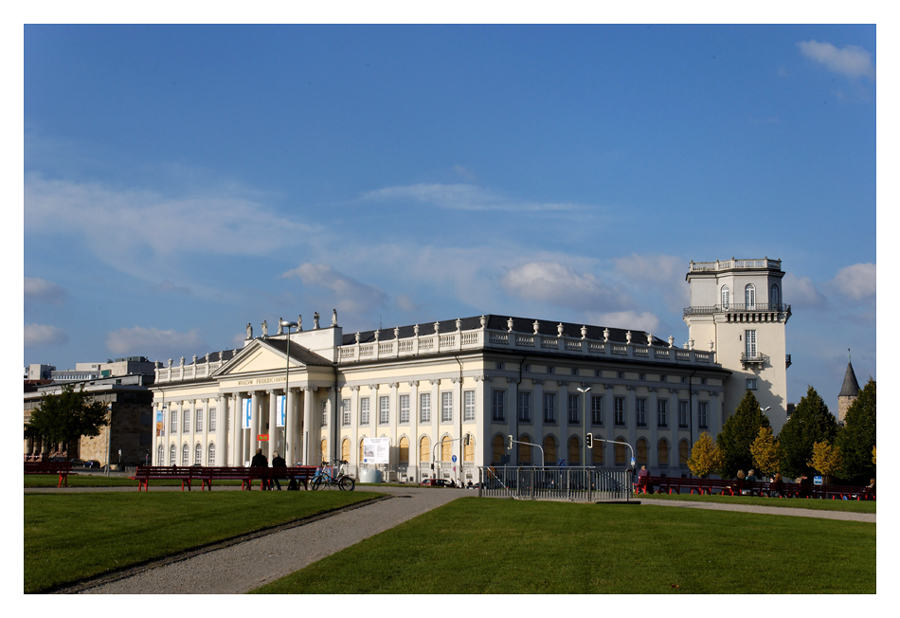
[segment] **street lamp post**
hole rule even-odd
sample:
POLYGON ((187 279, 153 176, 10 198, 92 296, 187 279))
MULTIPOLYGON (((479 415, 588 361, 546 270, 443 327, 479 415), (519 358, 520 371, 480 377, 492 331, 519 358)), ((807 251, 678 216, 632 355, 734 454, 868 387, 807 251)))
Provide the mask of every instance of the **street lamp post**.
POLYGON ((286 334, 287 345, 286 352, 286 368, 285 381, 284 408, 283 437, 282 452, 286 462, 288 461, 287 448, 287 425, 289 382, 290 348, 290 329, 298 327, 298 323, 289 321, 280 320, 280 326, 287 329, 286 334))
POLYGON ((106 457, 107 461, 106 468, 106 476, 109 477, 111 462, 110 464, 111 454, 111 440, 112 418, 112 402, 108 406, 109 416, 109 420, 107 428, 107 434, 106 457))
MULTIPOLYGON (((578 391, 582 394, 583 404, 583 425, 586 429, 587 423, 586 405, 587 399, 586 394, 591 391, 591 387, 577 387, 576 391, 578 391)), ((589 459, 591 461, 593 460, 589 458, 587 448, 585 449, 584 464, 587 467, 589 459)))

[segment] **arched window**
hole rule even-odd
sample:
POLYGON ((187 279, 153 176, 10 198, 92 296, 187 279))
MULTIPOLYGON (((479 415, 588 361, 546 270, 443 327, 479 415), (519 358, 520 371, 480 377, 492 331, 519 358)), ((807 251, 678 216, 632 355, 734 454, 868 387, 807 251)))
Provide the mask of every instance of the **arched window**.
POLYGON ((603 443, 598 440, 594 440, 592 447, 592 451, 591 455, 592 461, 592 465, 597 466, 602 466, 604 462, 604 452, 603 443))
POLYGON ((636 465, 647 465, 648 461, 648 444, 646 439, 642 438, 637 440, 636 449, 636 465))
POLYGON ((209 443, 207 451, 207 466, 215 466, 215 443, 209 443))
MULTIPOLYGON (((518 445, 518 463, 521 464, 530 465, 532 460, 531 455, 532 448, 529 444, 519 444, 518 445)), ((526 434, 519 438, 519 442, 524 442, 531 443, 531 438, 526 434)))
POLYGON ((543 444, 544 458, 543 465, 548 466, 555 465, 558 460, 557 455, 557 447, 555 438, 551 434, 545 437, 543 444))
POLYGON ((467 446, 464 441, 464 462, 474 462, 474 450, 475 452, 474 436, 472 436, 469 444, 467 446))
POLYGON ((165 464, 164 459, 165 454, 163 445, 158 445, 156 461, 156 465, 161 466, 165 464))
POLYGON ((747 284, 745 288, 745 309, 755 309, 756 296, 756 292, 754 284, 747 284))
POLYGON ((780 298, 779 289, 777 285, 773 284, 770 290, 770 296, 769 300, 770 306, 776 306, 780 304, 780 298))
POLYGON ((182 449, 182 457, 181 466, 189 466, 189 447, 187 443, 184 443, 182 449))
POLYGON ((614 445, 614 465, 626 465, 628 461, 628 448, 621 442, 625 442, 625 438, 621 437, 616 438, 616 442, 614 445))
POLYGON ((194 464, 202 465, 202 447, 200 443, 196 443, 194 451, 194 464))
POLYGON ((501 462, 503 457, 506 453, 506 447, 504 439, 502 435, 496 435, 494 438, 492 443, 493 447, 492 463, 498 466, 501 462))
POLYGON ((431 454, 430 452, 431 448, 429 436, 423 436, 420 440, 419 458, 420 462, 426 462, 430 461, 431 454))
POLYGON ((349 461, 350 457, 350 439, 344 438, 341 445, 341 459, 345 461, 349 461))
POLYGON ((687 464, 689 457, 689 453, 690 449, 687 440, 682 440, 679 444, 679 465, 683 467, 687 466, 687 464))
POLYGON ((322 461, 328 461, 327 439, 322 439, 320 446, 320 453, 322 461))
POLYGON ((176 463, 176 448, 175 444, 171 444, 170 446, 169 453, 169 465, 173 465, 173 467, 176 463))
POLYGON ((450 461, 452 453, 451 452, 451 446, 452 444, 450 436, 443 436, 441 443, 441 461, 445 462, 450 461))
POLYGON ((400 464, 409 464, 409 441, 407 437, 404 436, 399 439, 399 447, 398 460, 400 464))
POLYGON ((570 438, 568 445, 568 464, 572 466, 576 466, 581 464, 580 445, 578 438, 574 436, 570 438))
POLYGON ((728 285, 723 285, 721 289, 721 304, 723 310, 728 310, 730 303, 730 291, 728 285))
POLYGON ((360 464, 363 463, 364 459, 364 439, 360 439, 359 446, 359 456, 358 461, 360 464))
POLYGON ((658 443, 658 463, 660 467, 668 467, 669 463, 669 449, 667 441, 665 439, 661 439, 658 443))

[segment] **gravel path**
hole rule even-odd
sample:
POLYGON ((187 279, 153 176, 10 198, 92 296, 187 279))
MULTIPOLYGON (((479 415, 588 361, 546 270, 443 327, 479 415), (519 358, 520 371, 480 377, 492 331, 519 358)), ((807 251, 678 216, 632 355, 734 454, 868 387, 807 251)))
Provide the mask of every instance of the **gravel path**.
MULTIPOLYGON (((307 524, 202 554, 156 568, 151 568, 135 575, 81 591, 85 593, 138 594, 229 593, 244 593, 294 572, 338 551, 460 497, 478 495, 474 491, 419 488, 380 487, 369 490, 390 493, 392 497, 307 524)), ((370 488, 357 488, 363 492, 370 488)))

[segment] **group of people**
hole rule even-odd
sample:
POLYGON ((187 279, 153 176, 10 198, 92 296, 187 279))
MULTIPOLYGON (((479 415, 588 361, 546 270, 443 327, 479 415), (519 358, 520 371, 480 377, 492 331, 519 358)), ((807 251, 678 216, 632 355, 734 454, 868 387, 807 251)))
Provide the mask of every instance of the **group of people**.
MULTIPOLYGON (((269 467, 269 462, 263 453, 261 448, 258 448, 250 463, 251 467, 269 467)), ((274 481, 275 489, 279 490, 283 489, 277 477, 273 477, 271 481, 267 479, 262 479, 262 490, 272 490, 272 484, 274 481)), ((272 468, 286 468, 286 462, 277 452, 273 452, 272 468)))

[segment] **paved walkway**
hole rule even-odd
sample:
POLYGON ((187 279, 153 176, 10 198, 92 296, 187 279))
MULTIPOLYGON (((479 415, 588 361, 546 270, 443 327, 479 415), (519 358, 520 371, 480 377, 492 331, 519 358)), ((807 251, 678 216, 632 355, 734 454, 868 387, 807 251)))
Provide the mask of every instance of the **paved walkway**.
MULTIPOLYGON (((131 594, 228 593, 244 593, 303 568, 325 557, 460 497, 478 496, 475 490, 422 488, 418 487, 386 487, 359 486, 356 491, 372 491, 389 494, 390 498, 360 506, 289 529, 275 532, 159 565, 142 568, 134 572, 71 588, 60 592, 131 594)), ((639 499, 641 506, 679 507, 868 522, 875 523, 875 515, 835 511, 819 511, 809 509, 669 500, 639 499)), ((135 491, 134 487, 27 489, 28 492, 135 491)), ((157 487, 153 491, 179 491, 181 487, 157 487)), ((221 487, 216 490, 239 490, 241 487, 221 487)))

